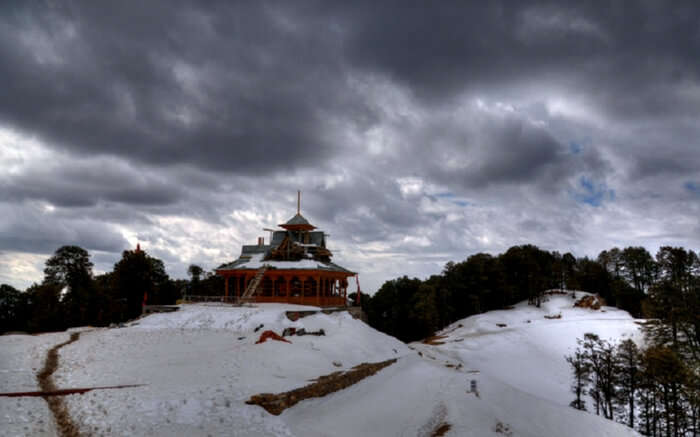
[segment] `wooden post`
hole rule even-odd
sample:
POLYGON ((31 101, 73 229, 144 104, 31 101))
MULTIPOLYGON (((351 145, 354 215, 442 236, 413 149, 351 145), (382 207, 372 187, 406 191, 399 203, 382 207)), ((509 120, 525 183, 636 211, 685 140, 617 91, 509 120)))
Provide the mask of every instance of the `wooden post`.
POLYGON ((321 280, 321 276, 318 276, 317 278, 316 289, 316 295, 317 305, 320 306, 321 304, 321 285, 322 287, 321 280))
MULTIPOLYGON (((342 292, 341 294, 343 299, 342 300, 342 306, 346 306, 347 298, 347 285, 342 285, 342 292)), ((346 277, 345 280, 347 283, 346 277)))
POLYGON ((289 276, 285 276, 286 288, 287 292, 287 302, 290 302, 291 295, 290 280, 289 276))
POLYGON ((225 298, 228 298, 229 292, 229 276, 225 276, 225 298))

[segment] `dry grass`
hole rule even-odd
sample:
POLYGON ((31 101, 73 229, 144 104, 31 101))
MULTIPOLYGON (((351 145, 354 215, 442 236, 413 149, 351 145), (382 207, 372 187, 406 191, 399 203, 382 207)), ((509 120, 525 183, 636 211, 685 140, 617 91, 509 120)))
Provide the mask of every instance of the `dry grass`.
POLYGON ((436 335, 427 338, 422 341, 422 343, 430 345, 440 345, 445 344, 445 342, 440 340, 443 340, 447 338, 447 335, 436 335))
POLYGON ((431 437, 439 437, 443 436, 451 429, 452 425, 448 423, 442 423, 439 427, 435 429, 433 433, 432 432, 431 437))
POLYGON ((581 298, 574 303, 574 307, 583 308, 588 308, 594 310, 599 310, 601 307, 601 303, 599 299, 592 295, 588 295, 581 298))
POLYGON ((391 359, 386 361, 375 363, 362 363, 345 372, 341 371, 318 377, 309 385, 286 392, 277 394, 265 393, 254 395, 246 402, 247 404, 258 405, 265 409, 269 413, 275 415, 279 415, 286 409, 291 407, 302 400, 317 397, 322 397, 328 394, 341 390, 354 384, 376 373, 382 369, 396 362, 398 359, 391 359))

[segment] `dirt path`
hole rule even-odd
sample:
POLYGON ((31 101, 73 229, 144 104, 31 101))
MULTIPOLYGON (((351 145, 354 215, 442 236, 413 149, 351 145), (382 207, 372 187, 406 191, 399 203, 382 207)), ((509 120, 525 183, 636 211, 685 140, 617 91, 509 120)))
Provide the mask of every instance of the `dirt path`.
MULTIPOLYGON (((72 333, 69 340, 54 346, 48 351, 43 368, 37 374, 37 381, 42 392, 54 392, 58 390, 54 383, 52 375, 57 370, 59 362, 58 350, 63 347, 78 340, 80 336, 79 332, 72 333)), ((60 437, 73 437, 80 436, 79 428, 73 421, 69 414, 62 396, 44 396, 45 401, 47 402, 56 422, 60 437)))

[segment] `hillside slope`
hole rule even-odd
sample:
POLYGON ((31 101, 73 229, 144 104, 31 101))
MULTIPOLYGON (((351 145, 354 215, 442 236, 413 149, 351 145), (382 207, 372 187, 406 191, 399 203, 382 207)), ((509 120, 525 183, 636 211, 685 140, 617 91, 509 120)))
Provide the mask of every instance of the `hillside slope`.
MULTIPOLYGON (((575 348, 575 340, 586 332, 596 332, 604 338, 638 337, 637 327, 626 313, 607 307, 600 311, 570 308, 573 301, 567 296, 554 296, 539 309, 520 304, 515 309, 484 314, 462 320, 444 330, 444 345, 404 344, 373 329, 345 313, 318 314, 291 322, 284 311, 303 308, 275 303, 244 308, 185 305, 176 313, 150 315, 128 328, 84 330, 79 341, 61 349, 61 364, 54 377, 59 387, 79 387, 141 384, 145 386, 118 390, 99 390, 65 397, 71 416, 91 435, 242 435, 352 436, 429 435, 442 421, 453 426, 447 435, 474 436, 591 436, 615 436, 636 435, 624 426, 570 408, 569 373, 563 356, 575 348), (321 398, 306 399, 275 417, 257 406, 244 404, 251 395, 265 392, 276 393, 307 385, 309 380, 365 362, 376 362, 399 357, 396 363, 354 385, 321 398), (269 329, 279 333, 286 327, 325 331, 325 336, 289 337, 290 343, 271 341, 255 344, 262 332, 269 329), (562 312, 562 319, 545 319, 543 315, 562 312), (479 396, 470 392, 471 379, 477 382, 479 396)), ((34 421, 52 422, 40 408, 25 422, 4 421, 12 435, 53 435, 51 427, 36 427, 34 421)), ((0 336, 0 348, 10 344, 16 353, 31 351, 32 357, 45 348, 42 337, 0 336)), ((0 397, 0 408, 6 415, 19 414, 26 402, 0 397)), ((36 365, 3 359, 0 363, 1 376, 12 374, 14 366, 36 365)), ((11 386, 14 390, 32 390, 29 378, 11 386)))

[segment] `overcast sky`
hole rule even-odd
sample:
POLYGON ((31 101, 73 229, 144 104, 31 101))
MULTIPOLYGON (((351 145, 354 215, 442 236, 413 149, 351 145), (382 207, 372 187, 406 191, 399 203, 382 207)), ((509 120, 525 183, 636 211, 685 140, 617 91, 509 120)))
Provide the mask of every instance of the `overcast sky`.
POLYGON ((171 277, 182 278, 191 262, 209 270, 238 257, 242 244, 254 244, 264 230, 289 219, 296 211, 296 189, 302 190, 302 215, 330 234, 329 245, 338 263, 359 273, 364 292, 374 292, 384 281, 402 275, 424 277, 440 272, 448 260, 460 261, 477 252, 499 253, 514 245, 531 243, 545 249, 592 257, 612 246, 642 245, 654 253, 660 245, 680 245, 697 251, 700 246, 700 9, 695 2, 515 2, 301 2, 163 2, 27 2, 0 6, 0 282, 22 288, 42 279, 43 262, 61 245, 76 244, 90 251, 97 273, 111 270, 123 251, 137 245, 164 261, 171 277))

